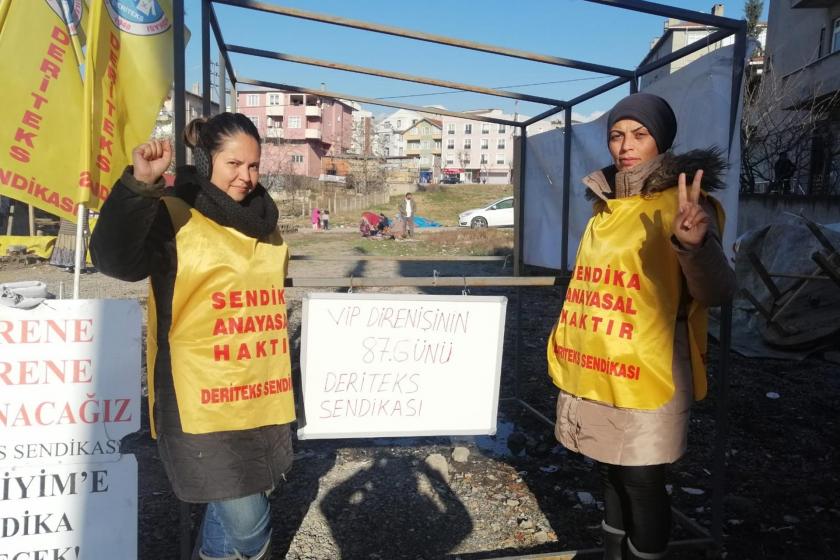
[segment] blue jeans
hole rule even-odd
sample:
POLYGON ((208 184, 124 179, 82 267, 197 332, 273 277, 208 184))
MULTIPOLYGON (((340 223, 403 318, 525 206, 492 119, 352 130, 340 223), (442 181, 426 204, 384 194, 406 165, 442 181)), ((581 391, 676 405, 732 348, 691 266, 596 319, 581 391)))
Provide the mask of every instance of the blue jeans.
POLYGON ((210 502, 207 506, 202 527, 201 555, 206 558, 247 558, 258 554, 271 538, 270 505, 266 493, 259 493, 240 498, 210 502))

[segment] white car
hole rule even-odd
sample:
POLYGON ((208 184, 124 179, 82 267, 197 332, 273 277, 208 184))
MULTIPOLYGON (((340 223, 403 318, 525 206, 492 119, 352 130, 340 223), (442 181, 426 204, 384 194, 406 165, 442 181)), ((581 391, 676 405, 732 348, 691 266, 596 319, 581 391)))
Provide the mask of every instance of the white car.
POLYGON ((496 201, 485 207, 465 211, 459 214, 459 226, 464 227, 478 228, 493 227, 512 227, 514 224, 514 216, 513 197, 509 196, 496 201))

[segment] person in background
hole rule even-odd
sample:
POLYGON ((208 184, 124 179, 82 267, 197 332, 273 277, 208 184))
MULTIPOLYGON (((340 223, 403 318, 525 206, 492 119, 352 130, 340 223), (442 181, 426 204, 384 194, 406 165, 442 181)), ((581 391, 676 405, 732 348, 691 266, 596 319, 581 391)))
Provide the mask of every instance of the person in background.
POLYGON ((150 277, 147 364, 151 432, 158 442, 160 457, 176 496, 182 501, 207 504, 194 558, 268 560, 271 556, 271 521, 268 494, 284 480, 293 458, 290 424, 295 419, 289 353, 278 349, 289 348, 283 290, 289 256, 288 248, 277 228, 279 210, 259 181, 260 135, 251 120, 242 114, 224 113, 190 122, 185 131, 185 141, 192 150, 196 166, 178 168, 173 192, 165 192, 162 175, 172 160, 172 149, 167 141, 151 140, 132 150, 133 165, 126 169, 103 206, 90 245, 93 261, 101 273, 130 282, 150 277), (268 294, 259 312, 270 318, 272 332, 248 333, 231 328, 256 313, 245 296, 249 293, 268 294), (279 351, 257 354, 269 333, 279 351))
POLYGON ((795 172, 796 168, 795 164, 788 158, 787 151, 782 151, 774 165, 774 176, 777 186, 777 191, 783 194, 791 194, 791 180, 795 172))
POLYGON ((320 230, 320 222, 321 218, 320 211, 317 207, 313 207, 311 214, 311 222, 313 230, 320 230))
POLYGON ((412 237, 414 232, 414 221, 417 211, 417 206, 411 193, 406 193, 403 200, 401 202, 398 210, 401 222, 402 222, 402 237, 412 237))
POLYGON ((691 402, 706 395, 707 308, 727 301, 735 291, 735 277, 720 244, 724 216, 716 200, 707 193, 722 187, 725 164, 718 150, 695 150, 678 156, 669 152, 677 131, 676 117, 665 99, 642 92, 622 99, 608 114, 607 146, 614 164, 583 179, 595 208, 580 241, 575 266, 561 314, 550 335, 547 350, 550 377, 559 389, 555 435, 565 447, 595 460, 602 479, 605 501, 603 528, 606 560, 638 558, 653 560, 666 557, 671 525, 670 499, 666 489, 667 468, 685 453, 691 402))
POLYGON ((320 220, 321 218, 321 227, 324 231, 329 230, 330 214, 328 209, 321 210, 320 220))

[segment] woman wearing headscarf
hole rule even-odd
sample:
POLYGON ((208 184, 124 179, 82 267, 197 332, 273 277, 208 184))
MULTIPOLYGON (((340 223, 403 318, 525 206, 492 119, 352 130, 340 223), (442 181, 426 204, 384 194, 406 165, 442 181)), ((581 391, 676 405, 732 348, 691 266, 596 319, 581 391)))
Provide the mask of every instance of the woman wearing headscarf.
POLYGON ((295 418, 291 387, 284 283, 289 251, 277 229, 278 209, 259 181, 260 139, 257 129, 246 115, 223 113, 208 119, 193 120, 184 131, 187 144, 192 148, 195 166, 178 168, 174 191, 165 193, 162 175, 171 163, 172 153, 168 141, 151 140, 132 152, 133 166, 128 167, 104 204, 91 243, 92 260, 102 273, 130 282, 150 277, 147 343, 147 365, 151 430, 173 490, 182 501, 207 504, 196 556, 203 559, 269 559, 271 530, 268 494, 283 479, 292 462, 290 423, 295 418))
POLYGON ((678 156, 670 152, 678 128, 674 112, 663 98, 641 92, 622 99, 608 115, 607 145, 614 163, 584 178, 595 210, 583 233, 562 311, 549 339, 547 351, 550 376, 559 389, 555 435, 564 446, 596 461, 603 483, 605 497, 604 542, 606 559, 637 558, 655 560, 666 556, 671 524, 670 499, 665 486, 667 467, 686 451, 690 404, 706 395, 706 309, 730 298, 735 288, 734 274, 722 249, 723 214, 718 203, 708 193, 721 187, 725 165, 718 150, 695 150, 678 156))

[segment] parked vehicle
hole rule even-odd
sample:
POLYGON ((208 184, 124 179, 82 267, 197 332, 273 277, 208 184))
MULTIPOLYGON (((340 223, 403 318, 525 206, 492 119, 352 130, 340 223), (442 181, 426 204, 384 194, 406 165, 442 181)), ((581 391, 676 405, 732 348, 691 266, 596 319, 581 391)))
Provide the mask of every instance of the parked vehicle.
POLYGON ((457 184, 461 183, 459 175, 455 174, 445 174, 443 177, 441 182, 444 184, 457 184))
POLYGON ((485 207, 468 210, 459 214, 459 226, 464 227, 478 228, 493 227, 512 227, 514 224, 513 197, 511 196, 496 201, 485 207))

